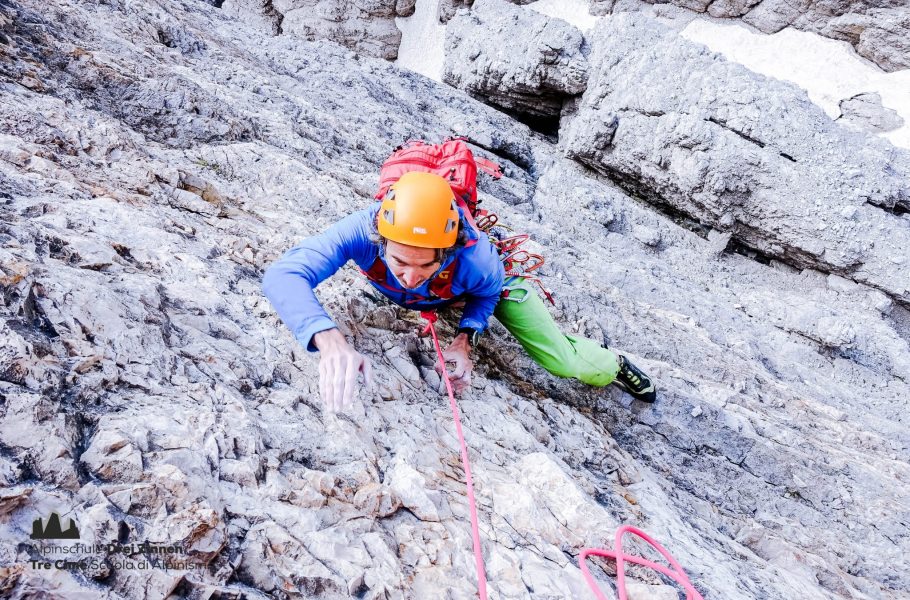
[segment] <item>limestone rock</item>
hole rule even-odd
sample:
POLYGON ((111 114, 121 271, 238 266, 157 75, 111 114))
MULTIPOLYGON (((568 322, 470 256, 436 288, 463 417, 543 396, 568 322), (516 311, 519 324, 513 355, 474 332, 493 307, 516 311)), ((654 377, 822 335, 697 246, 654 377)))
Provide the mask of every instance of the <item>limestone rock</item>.
POLYGON ((401 501, 387 488, 374 483, 369 483, 358 490, 354 498, 355 505, 369 515, 374 515, 380 518, 385 518, 393 514, 401 505, 401 501))
POLYGON ((395 11, 397 17, 409 17, 413 15, 416 9, 416 0, 396 0, 395 11))
POLYGON ((136 481, 141 477, 143 468, 141 452, 123 432, 105 429, 95 435, 86 451, 82 454, 81 459, 98 477, 108 481, 136 481))
POLYGON ((274 34, 290 35, 309 40, 323 39, 329 40, 370 56, 394 60, 397 56, 401 35, 394 22, 395 16, 406 17, 413 13, 415 4, 414 0, 373 0, 355 3, 338 0, 226 0, 223 7, 228 13, 244 18, 251 16, 274 34))
MULTIPOLYGON (((459 8, 463 8, 468 9, 474 4, 474 0, 439 0, 438 7, 438 19, 440 23, 447 23, 455 14, 459 8)), ((507 0, 513 4, 520 5, 529 4, 537 0, 507 0)))
POLYGON ((260 29, 268 32, 272 35, 279 35, 283 33, 283 23, 284 15, 277 10, 273 0, 222 0, 221 7, 226 13, 241 18, 260 29))
POLYGON ((439 492, 428 489, 426 478, 411 466, 400 460, 387 476, 389 480, 389 489, 400 499, 401 505, 409 509, 418 518, 424 521, 437 522, 447 515, 448 511, 443 498, 439 492))
POLYGON ((650 585, 632 582, 628 584, 627 591, 629 600, 677 600, 679 596, 677 592, 673 587, 666 585, 650 585))
POLYGON ((564 99, 581 93, 585 88, 588 66, 582 51, 583 38, 579 31, 565 22, 513 6, 504 0, 478 0, 470 12, 465 12, 454 18, 447 26, 444 81, 490 103, 514 113, 536 117, 554 117, 560 113, 564 99))
POLYGON ((675 32, 643 16, 627 13, 606 20, 594 33, 593 71, 576 116, 566 128, 566 153, 610 178, 626 189, 732 235, 739 242, 798 267, 809 267, 844 275, 875 286, 904 304, 910 303, 906 282, 910 274, 890 259, 910 242, 910 232, 887 210, 910 208, 910 154, 865 135, 855 134, 835 125, 795 87, 759 76, 679 37, 675 32), (847 207, 857 208, 855 218, 847 219, 841 215, 847 207), (889 243, 874 240, 881 231, 888 231, 889 243), (614 129, 611 115, 619 115, 619 126, 614 129), (809 213, 820 216, 809 225, 809 213))
POLYGON ((876 93, 863 93, 840 101, 841 115, 838 120, 872 132, 884 132, 891 131, 900 127, 904 124, 904 120, 894 110, 883 107, 880 95, 876 93))

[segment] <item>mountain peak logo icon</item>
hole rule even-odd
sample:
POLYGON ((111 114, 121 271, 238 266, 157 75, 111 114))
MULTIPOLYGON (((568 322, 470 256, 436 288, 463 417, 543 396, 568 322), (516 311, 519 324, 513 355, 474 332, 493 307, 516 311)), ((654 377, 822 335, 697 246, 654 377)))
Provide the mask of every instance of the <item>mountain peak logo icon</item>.
POLYGON ((42 519, 38 518, 33 521, 31 539, 39 540, 58 539, 79 539, 79 531, 75 521, 69 518, 69 525, 65 532, 62 528, 59 515, 53 511, 47 520, 47 524, 43 526, 42 519))

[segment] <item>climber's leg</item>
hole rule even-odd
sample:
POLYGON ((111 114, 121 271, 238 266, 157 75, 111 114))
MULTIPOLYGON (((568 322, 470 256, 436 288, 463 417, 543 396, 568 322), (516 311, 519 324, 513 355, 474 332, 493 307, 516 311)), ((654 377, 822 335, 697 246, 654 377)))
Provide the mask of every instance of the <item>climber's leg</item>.
POLYGON ((558 327, 541 299, 522 278, 515 278, 507 281, 507 286, 510 290, 508 298, 501 298, 493 314, 520 343, 532 359, 549 372, 560 377, 575 378, 585 383, 599 387, 608 385, 613 382, 621 368, 617 355, 597 342, 583 337, 563 334, 558 327))

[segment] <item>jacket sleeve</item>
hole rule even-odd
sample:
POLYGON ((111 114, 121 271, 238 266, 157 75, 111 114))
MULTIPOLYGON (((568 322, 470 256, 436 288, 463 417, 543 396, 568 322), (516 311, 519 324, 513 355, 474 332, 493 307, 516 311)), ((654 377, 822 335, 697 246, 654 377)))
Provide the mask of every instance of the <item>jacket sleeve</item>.
POLYGON ((263 291, 294 336, 309 351, 314 352, 318 350, 311 340, 316 333, 337 327, 316 298, 313 290, 321 282, 331 276, 350 259, 364 261, 371 245, 368 239, 369 223, 368 211, 358 211, 336 223, 324 232, 305 240, 285 253, 283 257, 269 267, 264 275, 262 285, 263 291))
POLYGON ((475 250, 472 262, 476 260, 477 271, 480 275, 470 288, 465 290, 465 305, 459 326, 472 328, 482 332, 487 328, 489 318, 493 313, 499 300, 505 277, 504 268, 494 247, 486 240, 475 250))

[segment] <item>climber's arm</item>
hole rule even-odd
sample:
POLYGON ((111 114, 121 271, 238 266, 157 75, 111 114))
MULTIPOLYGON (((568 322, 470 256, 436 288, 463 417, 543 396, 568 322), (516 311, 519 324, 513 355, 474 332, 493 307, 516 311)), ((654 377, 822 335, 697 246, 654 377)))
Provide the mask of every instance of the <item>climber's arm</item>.
POLYGON ((371 385, 371 367, 368 359, 349 345, 316 298, 314 288, 322 281, 332 275, 351 258, 363 262, 371 247, 368 238, 370 214, 366 211, 361 211, 343 219, 321 234, 305 240, 290 250, 268 269, 263 279, 263 290, 284 322, 299 342, 310 351, 320 350, 320 395, 328 411, 338 411, 352 402, 359 372, 363 374, 367 385, 371 385))
POLYGON ((315 351, 319 348, 314 343, 315 334, 337 327, 314 295, 315 287, 333 274, 350 259, 354 259, 368 249, 368 214, 364 211, 358 211, 336 223, 324 232, 303 241, 288 251, 266 271, 262 283, 263 291, 299 343, 310 351, 315 351))

